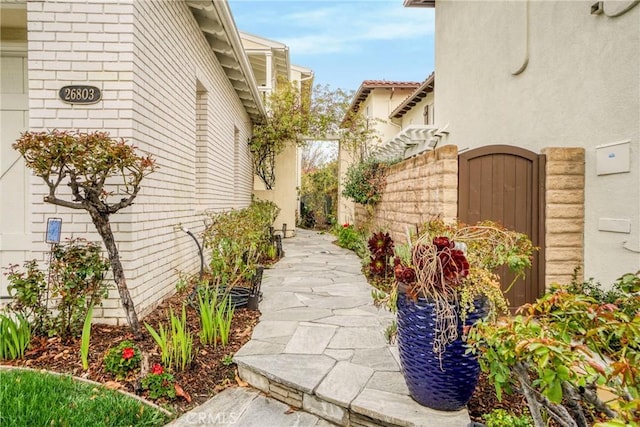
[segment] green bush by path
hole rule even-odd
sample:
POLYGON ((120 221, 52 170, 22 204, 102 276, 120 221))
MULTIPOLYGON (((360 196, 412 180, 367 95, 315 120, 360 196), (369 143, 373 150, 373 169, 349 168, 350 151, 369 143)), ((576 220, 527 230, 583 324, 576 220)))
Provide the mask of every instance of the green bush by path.
POLYGON ((131 397, 103 387, 74 380, 70 377, 54 375, 42 372, 22 370, 0 370, 0 426, 63 426, 68 427, 79 426, 161 426, 166 424, 170 418, 166 414, 131 397))

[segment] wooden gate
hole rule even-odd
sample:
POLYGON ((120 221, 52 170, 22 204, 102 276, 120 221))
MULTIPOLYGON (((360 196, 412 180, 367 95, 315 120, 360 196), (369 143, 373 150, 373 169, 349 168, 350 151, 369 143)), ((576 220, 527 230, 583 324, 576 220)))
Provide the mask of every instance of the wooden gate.
MULTIPOLYGON (((503 145, 487 146, 461 153, 459 157, 458 217, 463 222, 472 224, 481 220, 493 220, 509 228, 528 235, 540 250, 535 254, 532 267, 525 280, 519 279, 506 295, 512 309, 528 302, 532 302, 544 292, 544 176, 545 157, 521 148, 503 145)), ((503 289, 511 283, 513 276, 505 269, 501 272, 503 289)))

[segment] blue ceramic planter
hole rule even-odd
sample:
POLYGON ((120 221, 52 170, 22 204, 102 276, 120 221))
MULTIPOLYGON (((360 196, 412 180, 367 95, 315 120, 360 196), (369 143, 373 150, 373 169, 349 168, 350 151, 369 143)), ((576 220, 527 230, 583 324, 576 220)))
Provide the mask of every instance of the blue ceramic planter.
MULTIPOLYGON (((454 411, 462 409, 469 401, 477 384, 480 368, 476 357, 471 354, 465 354, 467 347, 460 338, 448 345, 440 360, 437 354, 433 352, 433 344, 435 325, 434 304, 423 299, 416 302, 402 294, 398 296, 398 311, 397 315, 398 331, 398 343, 401 366, 411 397, 420 404, 437 410, 454 411)), ((467 317, 467 324, 471 324, 483 316, 486 311, 477 309, 467 317)), ((462 336, 462 326, 459 321, 458 336, 462 336)))

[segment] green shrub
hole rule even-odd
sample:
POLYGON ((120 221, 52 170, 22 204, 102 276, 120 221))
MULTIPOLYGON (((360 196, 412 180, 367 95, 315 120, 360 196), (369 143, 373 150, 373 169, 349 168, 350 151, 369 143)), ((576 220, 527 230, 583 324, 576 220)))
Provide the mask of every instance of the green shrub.
POLYGON ((8 288, 9 294, 12 298, 12 302, 8 306, 10 310, 19 314, 24 318, 29 320, 32 326, 32 329, 35 334, 47 334, 49 327, 51 314, 47 307, 47 285, 44 272, 40 270, 36 260, 31 260, 24 263, 24 271, 18 271, 18 265, 11 265, 8 269, 7 278, 9 282, 8 288))
POLYGON ((63 337, 76 336, 80 334, 89 308, 99 304, 103 298, 108 295, 108 289, 104 278, 109 266, 108 261, 101 256, 101 249, 97 244, 80 239, 73 239, 62 245, 58 245, 54 248, 51 268, 52 272, 50 282, 51 296, 57 299, 57 309, 58 315, 54 318, 53 327, 56 334, 63 337))
POLYGON ((162 366, 156 363, 153 366, 150 373, 143 378, 141 383, 143 390, 149 390, 149 398, 153 399, 157 399, 165 397, 171 399, 176 398, 175 384, 175 380, 172 374, 165 372, 162 366))
POLYGON ((494 409, 489 414, 485 414, 483 417, 486 423, 486 427, 533 427, 533 425, 531 417, 527 415, 514 416, 503 409, 494 409))
POLYGON ((23 317, 18 315, 15 320, 5 315, 0 315, 0 360, 10 360, 24 357, 24 353, 29 344, 31 337, 31 329, 29 324, 23 317))
POLYGON ((496 388, 496 394, 500 399, 502 392, 523 391, 529 411, 536 426, 544 426, 548 416, 563 425, 587 425, 589 417, 600 421, 593 426, 636 425, 628 422, 638 419, 640 407, 640 315, 636 308, 640 306, 640 272, 627 274, 618 279, 612 289, 616 296, 611 303, 606 299, 613 293, 592 286, 591 280, 581 284, 573 283, 567 286, 559 286, 521 309, 521 315, 502 318, 498 323, 483 321, 476 323, 467 335, 467 344, 472 352, 478 352, 480 365, 496 388), (607 399, 603 401, 597 391, 601 386, 608 391, 607 399))
POLYGON ((141 353, 137 346, 132 342, 128 340, 123 341, 115 347, 110 348, 104 358, 105 371, 106 371, 115 375, 117 379, 123 379, 133 370, 139 368, 141 357, 141 353))
POLYGON ((364 258, 367 253, 367 243, 362 233, 355 229, 354 225, 346 224, 334 227, 334 232, 338 238, 337 243, 340 247, 354 251, 360 258, 364 258))
POLYGON ((389 164, 390 163, 382 162, 372 159, 351 165, 347 170, 342 195, 357 203, 364 205, 374 205, 380 201, 386 182, 386 176, 389 164))
POLYGON ((204 232, 204 246, 209 252, 211 273, 219 285, 233 285, 243 280, 248 280, 254 275, 259 261, 267 257, 273 244, 271 232, 271 228, 280 210, 274 203, 267 201, 254 200, 248 208, 209 214, 209 223, 204 232))
POLYGON ((108 261, 101 256, 100 245, 80 239, 72 239, 62 245, 57 245, 53 248, 51 263, 49 267, 49 284, 45 279, 45 274, 39 270, 36 260, 28 261, 24 264, 25 272, 19 272, 16 265, 9 267, 8 279, 10 283, 8 287, 12 300, 8 307, 31 322, 34 333, 51 336, 55 335, 65 338, 80 335, 89 308, 99 304, 109 291, 104 278, 109 266, 108 261), (48 300, 51 306, 47 305, 48 300))
POLYGON ((616 280, 608 290, 603 289, 602 285, 591 278, 580 283, 577 279, 578 268, 576 269, 571 283, 566 287, 568 292, 573 293, 580 293, 591 298, 600 304, 614 304, 616 307, 627 315, 633 317, 636 313, 640 313, 640 274, 627 273, 616 280))

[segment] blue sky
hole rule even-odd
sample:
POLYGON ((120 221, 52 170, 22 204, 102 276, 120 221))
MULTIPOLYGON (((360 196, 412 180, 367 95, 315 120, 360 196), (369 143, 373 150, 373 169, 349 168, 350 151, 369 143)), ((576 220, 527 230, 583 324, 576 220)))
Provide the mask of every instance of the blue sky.
POLYGON ((284 43, 290 47, 291 63, 308 67, 315 71, 315 84, 329 84, 333 88, 356 90, 363 80, 423 81, 434 69, 434 10, 430 8, 404 8, 401 0, 348 0, 344 1, 328 0, 317 1, 297 0, 229 0, 230 7, 239 30, 284 43))

